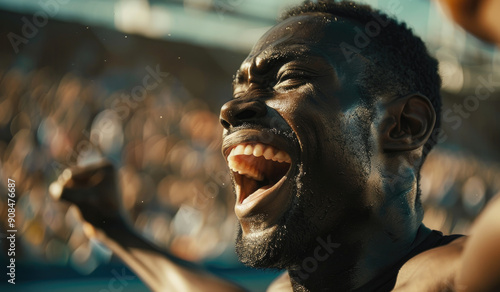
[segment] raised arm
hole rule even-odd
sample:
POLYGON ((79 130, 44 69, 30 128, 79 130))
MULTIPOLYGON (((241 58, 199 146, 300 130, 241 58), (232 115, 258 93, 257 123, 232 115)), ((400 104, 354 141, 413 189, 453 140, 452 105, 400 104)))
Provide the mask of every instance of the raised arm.
POLYGON ((134 271, 151 290, 156 291, 245 291, 242 288, 214 276, 194 265, 176 258, 167 252, 159 249, 144 239, 135 232, 122 212, 119 193, 117 187, 114 168, 109 162, 104 162, 87 167, 68 169, 63 172, 57 181, 50 186, 50 192, 53 198, 75 204, 79 209, 84 221, 84 229, 88 237, 97 239, 108 247, 117 256, 134 271))
POLYGON ((458 273, 456 281, 457 285, 457 291, 464 292, 473 292, 500 291, 500 198, 498 197, 490 203, 477 220, 471 230, 471 234, 463 250, 461 259, 462 265, 458 273))

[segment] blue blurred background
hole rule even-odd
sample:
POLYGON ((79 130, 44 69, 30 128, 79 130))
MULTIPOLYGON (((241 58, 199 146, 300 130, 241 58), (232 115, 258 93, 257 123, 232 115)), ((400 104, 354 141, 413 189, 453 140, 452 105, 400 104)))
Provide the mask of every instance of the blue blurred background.
MULTIPOLYGON (((111 291, 113 279, 123 280, 119 291, 143 291, 147 288, 103 246, 85 237, 75 208, 52 200, 48 194, 49 186, 65 168, 94 162, 105 156, 118 168, 124 206, 138 231, 151 241, 181 258, 199 263, 213 272, 237 282, 254 291, 262 291, 278 273, 249 270, 236 261, 233 244, 236 223, 230 186, 225 180, 226 166, 220 153, 221 135, 218 119, 219 107, 231 97, 231 77, 255 42, 275 21, 283 9, 301 1, 267 0, 0 0, 0 11, 0 260, 7 264, 7 178, 16 179, 16 226, 18 230, 16 246, 16 286, 7 284, 6 270, 0 273, 0 290, 8 291, 78 291, 111 291), (200 193, 211 198, 200 205, 200 193), (149 77, 149 87, 142 82, 149 77)), ((497 146, 500 140, 500 123, 496 118, 500 105, 500 51, 474 38, 450 22, 435 2, 422 0, 374 1, 364 1, 406 22, 427 44, 430 51, 440 62, 440 73, 443 79, 443 111, 449 117, 443 120, 444 140, 430 156, 424 166, 421 184, 426 211, 425 224, 448 233, 467 233, 470 224, 490 199, 500 191, 500 153, 497 146), (487 80, 495 80, 491 84, 479 99, 476 88, 487 80), (465 114, 456 113, 457 105, 465 109, 465 114)))

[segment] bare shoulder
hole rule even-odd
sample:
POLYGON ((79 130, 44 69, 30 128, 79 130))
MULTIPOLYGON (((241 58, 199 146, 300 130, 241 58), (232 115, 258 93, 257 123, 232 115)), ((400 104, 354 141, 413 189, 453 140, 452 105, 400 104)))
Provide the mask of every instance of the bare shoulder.
MULTIPOLYGON (((470 236, 459 238, 446 245, 431 249, 417 255, 404 264, 399 273, 394 291, 414 292, 427 291, 432 292, 455 291, 463 292, 482 291, 500 292, 500 197, 491 202, 478 218, 471 229, 470 236)), ((277 292, 292 291, 289 275, 284 273, 268 287, 268 292, 277 292)))
POLYGON ((455 277, 460 269, 461 265, 461 257, 468 238, 463 237, 457 239, 446 245, 431 249, 417 255, 404 264, 399 273, 394 291, 454 291, 455 283, 455 277))
MULTIPOLYGON (((461 291, 456 288, 455 280, 461 269, 462 257, 463 252, 468 239, 467 237, 461 237, 446 245, 429 250, 417 255, 404 264, 399 273, 394 291, 415 292, 427 291, 431 292, 452 291, 461 291)), ((277 292, 292 291, 289 275, 284 273, 274 280, 266 291, 268 292, 277 292)))
POLYGON ((401 269, 398 276, 395 291, 500 291, 500 199, 496 199, 490 203, 481 215, 477 219, 471 229, 470 236, 457 239, 447 245, 429 250, 418 255, 409 260, 401 269))

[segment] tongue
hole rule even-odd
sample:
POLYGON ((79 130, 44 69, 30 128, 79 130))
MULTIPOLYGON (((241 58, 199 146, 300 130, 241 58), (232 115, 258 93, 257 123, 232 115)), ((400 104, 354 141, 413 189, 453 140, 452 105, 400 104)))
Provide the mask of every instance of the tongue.
POLYGON ((257 181, 248 177, 244 175, 239 175, 241 176, 237 176, 237 184, 240 188, 240 203, 241 203, 249 197, 252 196, 257 195, 272 187, 275 183, 271 183, 267 180, 263 181, 257 181))

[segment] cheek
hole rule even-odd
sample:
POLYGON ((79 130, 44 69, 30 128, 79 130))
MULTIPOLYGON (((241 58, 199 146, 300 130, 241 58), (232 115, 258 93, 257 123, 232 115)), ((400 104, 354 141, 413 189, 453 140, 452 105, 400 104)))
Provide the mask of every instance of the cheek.
POLYGON ((348 112, 344 113, 337 111, 333 114, 322 109, 317 109, 310 105, 304 106, 305 111, 297 111, 290 117, 296 121, 297 134, 303 147, 302 152, 305 169, 311 176, 311 187, 317 191, 330 194, 337 199, 343 196, 352 197, 352 193, 359 193, 365 186, 370 170, 370 162, 369 151, 366 138, 369 133, 363 132, 364 127, 355 121, 348 112))
POLYGON ((326 144, 331 144, 332 139, 335 135, 334 131, 339 128, 339 123, 340 112, 337 108, 327 104, 317 102, 314 91, 307 88, 298 92, 285 94, 280 97, 266 102, 268 106, 274 108, 290 126, 296 134, 303 152, 308 152, 319 153, 330 147, 326 144))
POLYGON ((363 139, 367 134, 362 132, 363 127, 357 119, 360 115, 358 106, 343 112, 338 104, 330 104, 325 102, 324 92, 318 92, 306 87, 302 90, 285 94, 267 101, 267 105, 275 109, 291 127, 297 136, 301 149, 301 159, 304 164, 305 171, 314 174, 316 183, 320 179, 324 185, 326 180, 338 186, 347 180, 351 184, 353 179, 358 180, 364 171, 366 159, 365 143, 363 139), (341 178, 338 182, 336 178, 341 178))

